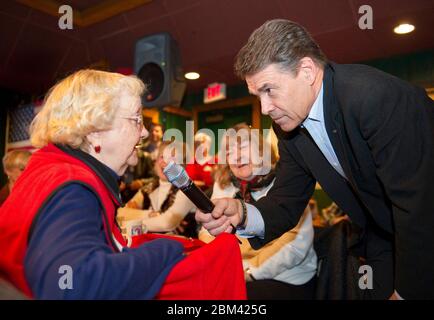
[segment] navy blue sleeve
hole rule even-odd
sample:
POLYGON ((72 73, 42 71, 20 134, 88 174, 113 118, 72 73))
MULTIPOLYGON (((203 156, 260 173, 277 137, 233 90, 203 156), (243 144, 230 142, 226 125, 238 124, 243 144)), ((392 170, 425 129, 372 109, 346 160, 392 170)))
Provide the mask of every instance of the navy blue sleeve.
POLYGON ((60 190, 56 194, 43 208, 35 225, 26 254, 24 264, 26 278, 35 298, 40 299, 151 299, 158 293, 169 272, 176 263, 182 259, 182 245, 174 240, 161 239, 150 242, 134 249, 125 249, 120 253, 114 253, 106 242, 100 205, 95 195, 82 185, 72 184, 60 190), (72 278, 67 277, 72 274, 72 278))

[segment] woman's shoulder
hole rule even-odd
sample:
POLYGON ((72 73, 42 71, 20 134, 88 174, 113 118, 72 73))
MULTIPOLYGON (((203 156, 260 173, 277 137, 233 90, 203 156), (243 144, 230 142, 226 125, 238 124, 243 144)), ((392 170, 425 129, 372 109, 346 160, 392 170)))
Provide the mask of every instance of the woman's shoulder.
POLYGON ((79 201, 83 202, 83 201, 96 203, 99 204, 98 200, 98 196, 95 190, 93 190, 87 186, 80 183, 71 182, 63 187, 56 191, 55 195, 57 198, 61 198, 79 201))
POLYGON ((71 183, 61 188, 54 193, 40 210, 39 216, 35 226, 35 234, 39 228, 50 228, 55 225, 68 225, 71 223, 78 223, 78 221, 97 221, 100 217, 100 213, 101 207, 100 202, 96 193, 80 183, 71 183))

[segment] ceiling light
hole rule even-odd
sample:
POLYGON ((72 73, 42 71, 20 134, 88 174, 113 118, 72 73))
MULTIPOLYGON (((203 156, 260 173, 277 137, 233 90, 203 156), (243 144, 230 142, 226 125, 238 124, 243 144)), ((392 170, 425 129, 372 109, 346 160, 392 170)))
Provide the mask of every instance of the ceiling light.
POLYGON ((200 77, 199 73, 195 72, 189 72, 185 74, 185 78, 189 79, 190 80, 195 80, 199 78, 200 77))
POLYGON ((406 34, 411 32, 415 29, 414 25, 410 24, 401 24, 394 28, 394 32, 398 34, 406 34))

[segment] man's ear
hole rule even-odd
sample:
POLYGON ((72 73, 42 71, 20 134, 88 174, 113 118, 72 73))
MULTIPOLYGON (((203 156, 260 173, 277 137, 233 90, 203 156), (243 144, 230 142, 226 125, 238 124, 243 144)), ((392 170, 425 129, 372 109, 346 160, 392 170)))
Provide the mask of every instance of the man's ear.
POLYGON ((309 85, 313 85, 315 81, 318 71, 319 70, 317 65, 313 59, 309 57, 305 57, 300 60, 299 67, 299 71, 300 75, 304 80, 308 82, 309 85))

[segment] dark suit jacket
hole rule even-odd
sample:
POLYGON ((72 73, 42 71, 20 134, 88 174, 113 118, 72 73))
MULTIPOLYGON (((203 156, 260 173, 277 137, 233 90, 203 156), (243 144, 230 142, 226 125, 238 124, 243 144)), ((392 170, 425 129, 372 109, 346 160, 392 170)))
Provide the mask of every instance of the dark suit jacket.
MULTIPOLYGON (((252 245, 257 246, 268 242, 296 225, 314 190, 315 182, 318 181, 327 194, 351 217, 352 221, 363 228, 372 221, 375 226, 394 237, 395 270, 388 270, 389 274, 395 272, 394 287, 404 298, 434 298, 434 112, 434 103, 423 90, 397 78, 370 67, 361 65, 340 65, 331 63, 324 70, 324 116, 327 132, 337 156, 349 181, 347 181, 334 170, 305 129, 299 128, 287 134, 278 129, 280 161, 275 184, 266 197, 256 204, 265 221, 265 240, 252 239, 252 245)), ((376 274, 383 275, 388 273, 383 269, 376 274)), ((383 251, 378 246, 375 251, 383 251)))

